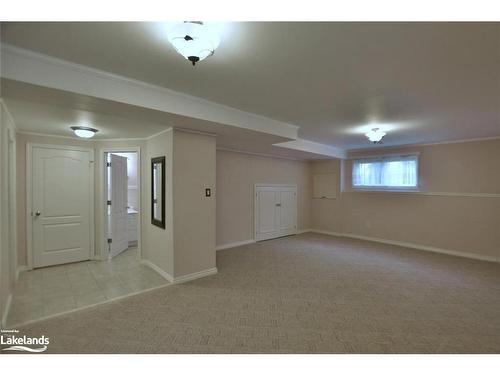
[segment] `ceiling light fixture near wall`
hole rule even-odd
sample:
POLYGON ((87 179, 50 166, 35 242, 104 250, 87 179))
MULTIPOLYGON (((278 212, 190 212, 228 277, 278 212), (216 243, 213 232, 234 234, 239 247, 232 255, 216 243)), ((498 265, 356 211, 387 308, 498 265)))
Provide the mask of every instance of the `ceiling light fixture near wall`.
POLYGON ((93 128, 80 126, 71 126, 71 128, 74 132, 76 136, 83 138, 92 138, 98 131, 98 130, 93 128))
POLYGON ((370 132, 365 133, 365 134, 371 142, 375 143, 380 143, 382 139, 386 134, 386 133, 379 128, 374 128, 369 131, 370 132))
POLYGON ((214 25, 204 23, 200 21, 186 21, 172 26, 167 33, 168 39, 175 49, 179 53, 192 63, 193 67, 198 62, 214 54, 215 49, 219 46, 220 40, 220 30, 214 25))

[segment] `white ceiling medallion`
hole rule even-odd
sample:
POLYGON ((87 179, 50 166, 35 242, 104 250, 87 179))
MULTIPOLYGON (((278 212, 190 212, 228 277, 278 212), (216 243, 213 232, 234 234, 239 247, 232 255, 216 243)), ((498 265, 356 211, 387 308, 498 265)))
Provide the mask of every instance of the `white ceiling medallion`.
POLYGON ((80 126, 71 126, 71 128, 74 132, 76 136, 83 138, 92 138, 98 131, 98 130, 93 128, 80 126))
POLYGON ((214 54, 215 49, 219 46, 220 40, 220 33, 217 27, 198 21, 186 21, 172 26, 167 33, 168 39, 175 49, 179 53, 192 63, 193 67, 198 62, 214 54))
POLYGON ((382 138, 387 134, 378 128, 374 128, 369 131, 370 132, 365 133, 365 134, 371 142, 376 143, 380 143, 382 139, 382 138))

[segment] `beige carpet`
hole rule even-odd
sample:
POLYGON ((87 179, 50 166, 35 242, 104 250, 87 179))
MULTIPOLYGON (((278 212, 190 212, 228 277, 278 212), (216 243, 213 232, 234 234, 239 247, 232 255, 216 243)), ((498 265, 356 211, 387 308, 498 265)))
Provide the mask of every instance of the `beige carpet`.
POLYGON ((49 352, 56 353, 500 353, 500 268, 498 264, 477 261, 361 241, 314 234, 305 234, 217 252, 218 275, 179 285, 170 286, 130 298, 26 326, 20 332, 31 335, 44 334, 50 338, 49 352))

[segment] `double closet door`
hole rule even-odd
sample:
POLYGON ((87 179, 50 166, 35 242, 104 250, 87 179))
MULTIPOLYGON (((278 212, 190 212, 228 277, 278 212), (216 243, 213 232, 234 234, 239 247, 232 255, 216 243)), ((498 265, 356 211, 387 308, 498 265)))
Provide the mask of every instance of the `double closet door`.
POLYGON ((265 240, 295 234, 297 233, 297 189, 295 185, 269 185, 259 184, 255 186, 255 192, 254 196, 255 202, 254 208, 255 230, 255 240, 265 240))

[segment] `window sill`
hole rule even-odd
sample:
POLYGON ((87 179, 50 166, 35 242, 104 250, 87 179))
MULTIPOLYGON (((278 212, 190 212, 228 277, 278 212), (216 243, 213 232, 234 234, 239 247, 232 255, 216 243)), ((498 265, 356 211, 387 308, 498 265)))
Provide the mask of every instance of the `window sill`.
POLYGON ((393 193, 418 193, 422 192, 417 188, 411 189, 393 188, 395 189, 381 188, 351 188, 350 192, 351 191, 356 192, 372 192, 393 193))

